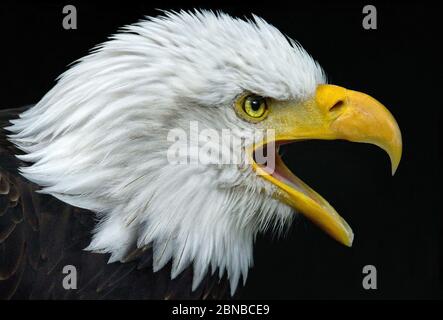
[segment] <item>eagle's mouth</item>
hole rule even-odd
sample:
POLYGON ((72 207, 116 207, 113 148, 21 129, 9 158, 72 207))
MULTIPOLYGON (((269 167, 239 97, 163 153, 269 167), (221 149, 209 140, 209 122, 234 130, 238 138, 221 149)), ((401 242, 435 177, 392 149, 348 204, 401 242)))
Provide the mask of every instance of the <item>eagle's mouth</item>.
MULTIPOLYGON (((282 183, 302 193, 323 207, 327 203, 325 199, 318 194, 298 177, 288 168, 284 162, 280 153, 280 146, 288 144, 295 143, 295 141, 278 141, 274 142, 275 147, 273 156, 274 156, 274 164, 272 169, 268 162, 261 164, 256 161, 254 162, 260 167, 268 174, 282 183)), ((266 144, 256 149, 257 152, 261 148, 265 154, 265 150, 270 146, 266 144)))
POLYGON ((354 236, 352 230, 346 222, 326 200, 290 171, 284 163, 278 152, 280 145, 305 140, 346 140, 354 142, 369 143, 376 145, 386 151, 390 158, 392 167, 392 174, 396 170, 400 161, 402 152, 402 138, 398 125, 391 113, 379 102, 366 94, 331 85, 319 85, 314 96, 303 101, 271 101, 269 106, 270 110, 265 120, 260 124, 262 128, 273 131, 273 135, 266 135, 261 142, 252 145, 249 154, 252 159, 252 167, 258 176, 268 181, 277 187, 274 196, 290 206, 316 224, 329 235, 338 241, 348 246, 352 245, 354 236))
POLYGON ((273 184, 278 187, 275 197, 294 208, 320 227, 326 232, 347 246, 351 246, 353 241, 353 231, 347 223, 326 200, 298 177, 287 167, 282 158, 279 151, 281 145, 295 142, 295 140, 282 140, 280 141, 275 141, 271 144, 264 144, 256 146, 253 151, 253 167, 256 173, 273 184), (256 156, 257 154, 264 155, 267 161, 258 161, 256 156))

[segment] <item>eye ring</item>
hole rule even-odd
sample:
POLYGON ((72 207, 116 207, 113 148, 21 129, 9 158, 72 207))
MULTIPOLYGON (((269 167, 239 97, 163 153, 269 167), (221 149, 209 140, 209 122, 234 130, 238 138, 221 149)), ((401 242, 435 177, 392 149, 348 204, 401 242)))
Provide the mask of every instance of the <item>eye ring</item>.
POLYGON ((268 106, 266 98, 258 95, 250 94, 242 97, 236 102, 237 109, 240 109, 240 116, 246 120, 252 122, 258 122, 262 120, 267 116, 268 110, 268 106))

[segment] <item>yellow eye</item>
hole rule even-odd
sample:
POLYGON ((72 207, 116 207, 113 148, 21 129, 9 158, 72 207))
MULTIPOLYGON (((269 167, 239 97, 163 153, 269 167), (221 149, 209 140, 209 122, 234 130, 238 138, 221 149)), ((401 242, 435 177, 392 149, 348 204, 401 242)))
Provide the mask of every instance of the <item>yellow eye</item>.
POLYGON ((253 94, 243 95, 238 98, 234 105, 236 113, 240 117, 244 120, 255 123, 259 122, 265 119, 269 112, 268 103, 268 99, 264 97, 253 94))
POLYGON ((263 97, 255 95, 249 95, 241 98, 237 101, 236 106, 237 111, 239 115, 246 120, 252 122, 257 122, 263 120, 266 116, 268 112, 267 100, 263 97))
POLYGON ((251 117, 256 118, 260 118, 266 113, 267 109, 266 101, 263 97, 250 95, 252 96, 247 96, 244 100, 243 105, 243 109, 245 113, 251 117))

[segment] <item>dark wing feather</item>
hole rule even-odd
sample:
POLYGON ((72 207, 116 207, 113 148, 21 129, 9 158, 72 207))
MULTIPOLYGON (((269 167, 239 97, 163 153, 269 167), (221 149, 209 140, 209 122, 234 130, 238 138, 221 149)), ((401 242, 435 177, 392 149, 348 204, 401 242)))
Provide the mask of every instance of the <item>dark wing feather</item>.
POLYGON ((226 279, 219 280, 217 276, 207 276, 197 290, 191 292, 192 276, 192 269, 188 268, 174 280, 170 279, 171 264, 156 273, 152 273, 152 249, 147 247, 140 249, 135 248, 127 256, 124 263, 119 262, 108 264, 109 255, 86 252, 82 250, 89 244, 95 223, 94 214, 89 211, 70 206, 50 196, 36 193, 37 187, 18 174, 17 167, 24 165, 13 154, 20 154, 5 137, 4 127, 8 124, 8 120, 17 116, 24 109, 0 110, 0 200, 0 299, 212 299, 229 298, 226 279), (75 266, 78 278, 77 289, 65 290, 62 285, 64 276, 63 269, 67 264, 75 266))

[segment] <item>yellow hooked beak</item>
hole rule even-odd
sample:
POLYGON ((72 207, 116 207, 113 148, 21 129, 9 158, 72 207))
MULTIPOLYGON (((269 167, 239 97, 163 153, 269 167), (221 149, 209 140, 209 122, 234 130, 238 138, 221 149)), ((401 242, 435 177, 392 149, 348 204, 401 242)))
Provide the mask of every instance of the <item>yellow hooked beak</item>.
MULTIPOLYGON (((322 139, 329 140, 336 139, 375 144, 387 152, 390 158, 392 167, 392 174, 394 174, 400 162, 402 151, 402 144, 401 133, 396 121, 389 111, 380 103, 368 95, 333 85, 319 85, 313 98, 303 102, 285 101, 269 101, 269 112, 266 118, 259 124, 266 129, 273 129, 275 133, 272 139, 268 138, 259 145, 254 145, 252 153, 256 153, 259 148, 263 149, 272 142, 277 146, 284 143, 310 139, 322 139)), ((275 196, 301 213, 338 241, 348 246, 352 246, 353 238, 353 232, 349 226, 326 200, 308 186, 291 172, 284 164, 277 152, 275 152, 274 168, 269 168, 269 161, 262 165, 253 157, 252 165, 257 174, 279 187, 275 196)))

